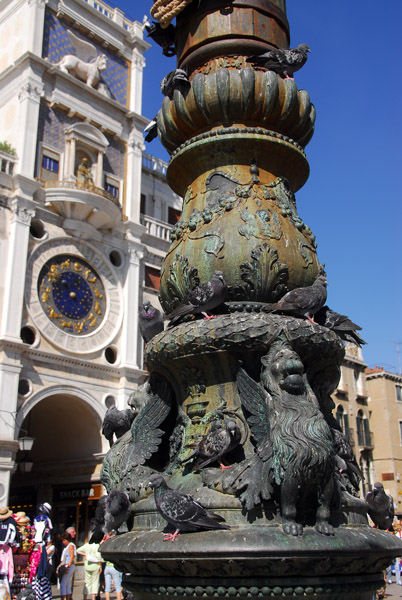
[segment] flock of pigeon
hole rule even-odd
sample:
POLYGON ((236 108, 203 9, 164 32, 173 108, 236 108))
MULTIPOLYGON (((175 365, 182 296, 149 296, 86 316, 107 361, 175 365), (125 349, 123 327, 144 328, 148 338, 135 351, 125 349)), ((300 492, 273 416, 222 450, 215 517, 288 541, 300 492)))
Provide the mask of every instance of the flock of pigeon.
MULTIPOLYGON (((174 533, 163 533, 164 541, 170 541, 174 542, 180 533, 214 530, 230 530, 223 517, 207 509, 189 494, 181 493, 169 487, 162 475, 155 473, 150 476, 147 487, 153 489, 156 508, 165 521, 174 528, 174 533)), ((126 523, 131 514, 131 504, 127 494, 119 490, 113 490, 108 495, 102 496, 98 502, 92 524, 90 543, 98 543, 106 541, 118 533, 127 532, 127 525, 123 531, 122 525, 126 523)), ((393 497, 386 493, 381 482, 376 482, 365 498, 365 508, 375 527, 384 530, 393 531, 392 524, 394 516, 393 497)))
MULTIPOLYGON (((174 527, 174 533, 164 533, 164 541, 174 541, 181 532, 191 532, 213 530, 230 530, 223 517, 207 509, 190 495, 170 488, 161 474, 155 473, 150 476, 147 487, 153 489, 156 508, 165 521, 174 527)), ((192 471, 197 471, 218 461, 222 469, 230 468, 229 464, 223 466, 222 459, 240 444, 240 430, 233 419, 229 419, 221 426, 218 421, 213 422, 209 431, 198 444, 187 446, 195 450, 181 463, 193 461, 192 471)), ((109 494, 102 496, 98 502, 91 528, 91 543, 98 543, 106 541, 118 533, 127 532, 127 522, 131 514, 132 507, 128 495, 120 490, 112 490, 109 494)), ((391 531, 394 515, 393 497, 386 493, 381 483, 377 482, 367 494, 363 503, 376 528, 391 531)), ((350 449, 347 450, 347 464, 357 470, 357 474, 360 475, 354 456, 350 457, 350 449)), ((345 469, 349 468, 342 458, 341 465, 345 469)))
MULTIPOLYGON (((307 53, 311 52, 307 44, 300 44, 294 49, 273 49, 262 54, 249 57, 246 62, 250 63, 257 67, 272 71, 287 79, 293 79, 293 74, 301 68, 307 62, 307 53)), ((185 93, 191 87, 186 71, 180 68, 172 71, 165 76, 161 83, 161 93, 172 100, 175 89, 185 93)), ((146 26, 149 36, 163 48, 163 53, 168 56, 174 55, 174 26, 170 24, 166 31, 155 21, 152 25, 146 26)), ((150 142, 157 137, 158 133, 157 126, 157 114, 144 129, 145 141, 150 142)))
MULTIPOLYGON (((264 312, 273 313, 277 312, 303 318, 332 330, 343 340, 359 345, 367 343, 356 332, 362 329, 346 316, 333 311, 325 304, 327 297, 327 281, 325 275, 319 274, 311 286, 296 288, 288 292, 276 303, 266 304, 260 309, 264 312)), ((215 316, 207 314, 224 303, 227 295, 227 288, 222 271, 214 271, 209 281, 194 288, 170 314, 166 315, 171 325, 175 324, 184 316, 190 314, 203 314, 206 319, 211 319, 215 316)), ((164 330, 164 315, 147 300, 142 306, 139 313, 139 327, 141 335, 147 344, 153 337, 164 330)))
MULTIPOLYGON (((346 316, 338 314, 325 305, 327 280, 324 275, 319 275, 311 286, 294 289, 287 293, 276 303, 263 305, 262 311, 272 313, 282 313, 305 319, 333 330, 344 340, 360 345, 365 343, 357 333, 361 328, 346 316)), ((174 541, 181 532, 230 529, 222 517, 208 510, 191 496, 169 488, 164 478, 159 474, 152 474, 148 486, 154 490, 155 503, 160 515, 176 529, 173 534, 164 534, 165 541, 174 541)), ((222 425, 217 422, 213 423, 209 431, 199 443, 188 446, 194 451, 183 462, 192 461, 192 470, 197 471, 216 462, 224 469, 230 467, 223 464, 223 457, 239 445, 241 436, 240 431, 234 420, 228 420, 222 425)), ((173 325, 187 314, 203 314, 207 320, 215 317, 208 314, 224 302, 227 294, 227 288, 222 271, 215 271, 208 282, 195 287, 167 317, 173 325)), ((128 518, 132 509, 127 494, 118 490, 114 490, 99 500, 96 510, 91 541, 97 542, 112 536, 128 518)), ((294 49, 274 49, 259 55, 248 57, 247 62, 264 69, 273 71, 285 78, 289 78, 306 63, 309 46, 301 44, 294 49)), ((389 511, 392 504, 379 483, 366 497, 367 509, 375 524, 382 529, 391 529, 393 516, 389 511)), ((139 316, 139 328, 144 341, 148 342, 164 329, 164 315, 148 301, 143 303, 139 316)), ((163 53, 169 56, 174 54, 174 26, 163 30, 157 22, 146 26, 149 36, 163 48, 163 53)), ((166 75, 161 84, 161 92, 171 99, 175 89, 187 90, 190 85, 186 72, 180 68, 166 75)), ((146 128, 146 141, 151 141, 157 134, 156 117, 146 128)), ((108 430, 104 432, 112 445, 112 434, 108 430)), ((128 414, 123 416, 123 427, 127 427, 128 414)))

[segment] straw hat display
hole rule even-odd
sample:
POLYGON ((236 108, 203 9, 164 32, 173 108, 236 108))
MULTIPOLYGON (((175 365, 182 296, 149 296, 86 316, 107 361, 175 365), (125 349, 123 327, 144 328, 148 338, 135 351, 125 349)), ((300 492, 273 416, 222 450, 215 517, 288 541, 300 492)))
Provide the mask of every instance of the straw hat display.
POLYGON ((8 507, 1 507, 0 510, 0 520, 4 520, 12 516, 13 513, 12 512, 8 507))

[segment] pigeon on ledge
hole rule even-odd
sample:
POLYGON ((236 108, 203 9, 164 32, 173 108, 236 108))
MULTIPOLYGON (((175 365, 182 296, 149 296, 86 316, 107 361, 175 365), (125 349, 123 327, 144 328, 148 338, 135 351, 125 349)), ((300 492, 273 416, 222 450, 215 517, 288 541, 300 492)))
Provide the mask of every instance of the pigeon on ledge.
POLYGON ((144 134, 146 134, 144 138, 146 142, 150 142, 158 136, 157 119, 157 114, 151 122, 144 128, 143 133, 144 134))
POLYGON ((287 78, 292 78, 293 73, 300 69, 304 65, 307 60, 307 53, 311 52, 307 44, 300 44, 294 49, 274 49, 260 55, 255 55, 248 58, 247 62, 253 63, 254 65, 263 67, 287 78))
POLYGON ((316 323, 312 318, 325 303, 327 296, 326 288, 327 282, 325 275, 319 275, 311 286, 293 289, 284 295, 277 303, 265 305, 262 309, 265 312, 282 312, 296 316, 307 318, 311 323, 316 323))
POLYGON ((139 312, 139 326, 140 332, 143 338, 146 343, 150 341, 153 337, 164 330, 164 321, 162 313, 149 302, 151 301, 145 301, 142 306, 141 310, 139 312))
POLYGON ((362 472, 358 465, 354 455, 353 450, 346 436, 340 431, 332 427, 331 426, 331 431, 333 439, 333 444, 335 452, 335 463, 340 473, 345 473, 345 474, 357 491, 359 488, 359 484, 363 476, 362 472))
POLYGON ((98 502, 95 511, 95 516, 92 521, 91 534, 90 543, 99 543, 103 540, 109 539, 127 520, 131 514, 132 508, 128 495, 120 490, 112 490, 110 493, 101 497, 98 502))
POLYGON ((393 531, 392 523, 394 518, 394 504, 392 496, 386 493, 382 483, 375 482, 372 490, 367 493, 365 499, 368 506, 367 512, 375 525, 378 529, 393 531))
POLYGON ((119 410, 115 405, 108 408, 102 424, 102 433, 109 442, 111 448, 114 442, 114 435, 118 439, 129 430, 136 415, 131 409, 119 410))
POLYGON ((218 427, 218 421, 214 424, 209 431, 198 444, 193 444, 188 447, 195 449, 187 458, 181 462, 184 463, 195 458, 194 471, 198 470, 216 461, 218 461, 222 470, 230 467, 222 464, 221 459, 232 450, 240 444, 241 434, 240 430, 234 420, 228 420, 223 427, 218 427))
POLYGON ((332 330, 342 339, 360 346, 367 343, 356 333, 357 330, 361 330, 362 328, 351 321, 347 316, 334 312, 327 306, 323 306, 315 315, 315 320, 318 324, 326 327, 332 330))
POLYGON ((173 97, 174 90, 177 89, 184 91, 188 90, 191 86, 186 72, 182 69, 175 69, 167 74, 161 81, 161 90, 162 94, 172 99, 173 97))
POLYGON ((162 476, 158 474, 152 474, 148 486, 154 489, 154 496, 157 509, 160 514, 167 522, 175 527, 175 532, 172 534, 164 534, 164 541, 174 541, 180 532, 191 532, 207 530, 224 529, 230 529, 229 526, 222 524, 224 520, 221 516, 209 511, 187 494, 182 494, 169 488, 166 482, 162 476))
POLYGON ((154 40, 158 45, 162 47, 163 54, 168 57, 176 55, 175 44, 175 26, 172 24, 165 28, 162 28, 160 24, 154 21, 153 20, 152 25, 148 24, 145 24, 145 28, 147 32, 147 36, 154 40))
POLYGON ((214 271, 209 281, 194 288, 172 312, 167 317, 173 325, 180 317, 189 314, 194 314, 199 313, 203 314, 206 319, 211 319, 215 316, 208 316, 207 312, 214 309, 224 302, 227 292, 227 288, 222 271, 214 271))

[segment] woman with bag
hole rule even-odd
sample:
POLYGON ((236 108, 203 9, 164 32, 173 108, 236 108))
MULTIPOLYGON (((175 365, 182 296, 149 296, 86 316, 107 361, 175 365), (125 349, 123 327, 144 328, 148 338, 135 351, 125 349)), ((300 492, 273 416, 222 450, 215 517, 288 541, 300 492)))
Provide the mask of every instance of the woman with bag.
POLYGON ((62 533, 60 538, 64 547, 61 558, 61 562, 57 569, 58 576, 60 581, 60 594, 62 600, 71 600, 72 594, 72 587, 71 587, 73 575, 75 570, 76 546, 72 543, 70 535, 66 533, 62 533))

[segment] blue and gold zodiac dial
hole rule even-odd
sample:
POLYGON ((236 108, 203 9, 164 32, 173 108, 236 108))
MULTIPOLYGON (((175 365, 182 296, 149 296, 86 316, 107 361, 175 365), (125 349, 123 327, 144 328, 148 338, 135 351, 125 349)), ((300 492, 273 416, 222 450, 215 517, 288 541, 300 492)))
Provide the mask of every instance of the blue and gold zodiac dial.
POLYGON ((104 287, 96 271, 85 261, 81 257, 65 255, 59 255, 45 262, 41 270, 38 281, 38 293, 40 302, 44 311, 53 324, 65 332, 74 335, 84 335, 96 330, 102 322, 106 308, 106 300, 104 287))

